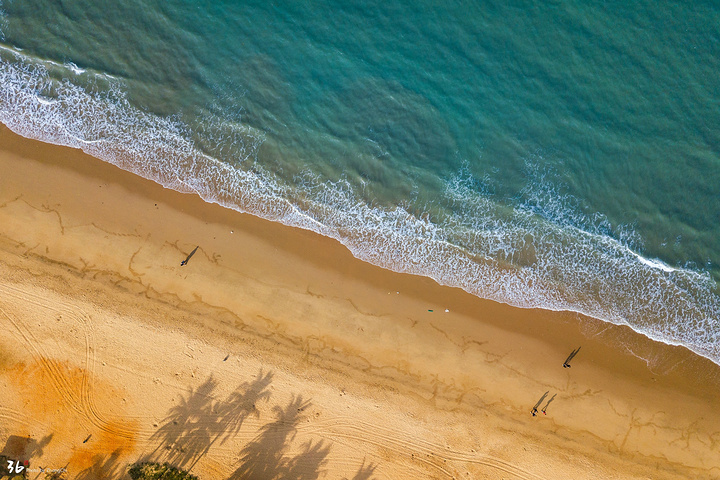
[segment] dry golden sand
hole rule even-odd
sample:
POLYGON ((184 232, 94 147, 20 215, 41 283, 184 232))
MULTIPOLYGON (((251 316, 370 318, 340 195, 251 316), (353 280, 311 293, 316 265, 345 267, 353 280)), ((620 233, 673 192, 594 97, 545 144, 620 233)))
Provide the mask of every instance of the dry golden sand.
POLYGON ((30 455, 32 467, 67 468, 68 478, 126 478, 126 465, 140 459, 166 460, 189 469, 201 478, 274 478, 701 479, 720 478, 720 367, 683 349, 655 343, 634 332, 569 313, 517 309, 479 299, 424 278, 392 273, 356 260, 336 241, 206 204, 195 196, 172 192, 73 150, 22 139, 0 126, 0 447, 30 455), (545 391, 558 394, 544 415, 530 416, 530 409, 545 391), (568 352, 583 345, 570 370, 560 367, 568 352), (201 246, 185 268, 179 264, 196 245, 201 246))

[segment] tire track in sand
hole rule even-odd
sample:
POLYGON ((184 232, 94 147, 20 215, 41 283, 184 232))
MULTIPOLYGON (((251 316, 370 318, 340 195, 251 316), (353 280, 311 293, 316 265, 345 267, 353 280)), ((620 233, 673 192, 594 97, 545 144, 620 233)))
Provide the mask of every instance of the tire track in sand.
POLYGON ((8 283, 0 283, 0 293, 26 303, 69 319, 80 325, 83 333, 85 346, 85 356, 80 385, 80 391, 76 393, 67 376, 62 371, 61 365, 39 348, 40 344, 31 331, 21 320, 14 318, 0 307, 0 313, 11 323, 27 345, 35 361, 43 368, 63 400, 67 404, 76 412, 87 419, 94 426, 100 430, 109 434, 128 439, 134 438, 137 432, 133 429, 123 428, 119 423, 108 420, 100 413, 95 403, 93 387, 96 363, 95 348, 95 330, 91 317, 75 305, 58 299, 52 302, 45 298, 8 283))
POLYGON ((11 408, 0 406, 0 420, 3 420, 3 424, 6 424, 5 421, 23 425, 29 427, 35 427, 40 426, 44 428, 49 426, 45 423, 40 421, 34 417, 13 409, 11 408))
POLYGON ((343 438, 391 450, 398 454, 412 457, 439 471, 451 479, 455 476, 437 462, 432 459, 482 465, 499 470, 522 480, 544 480, 544 478, 506 461, 490 455, 479 453, 466 453, 450 449, 439 444, 409 436, 404 432, 354 419, 347 421, 348 417, 336 417, 311 424, 301 430, 330 439, 334 438, 343 438))

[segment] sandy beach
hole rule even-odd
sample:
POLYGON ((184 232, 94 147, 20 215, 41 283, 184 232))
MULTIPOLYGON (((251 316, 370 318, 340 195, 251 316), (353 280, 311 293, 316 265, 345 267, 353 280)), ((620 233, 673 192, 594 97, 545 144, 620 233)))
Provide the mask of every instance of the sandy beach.
POLYGON ((168 462, 205 479, 245 478, 550 479, 720 479, 720 367, 682 347, 663 345, 631 331, 572 313, 519 309, 484 300, 425 278, 393 273, 357 260, 335 240, 221 208, 192 195, 174 192, 74 150, 23 139, 2 126, 0 133, 0 444, 3 454, 30 459, 30 478, 45 478, 39 468, 66 469, 66 478, 128 478, 127 465, 144 460, 168 462), (580 347, 569 368, 561 367, 569 352, 580 347), (530 411, 546 391, 535 417, 530 411), (180 263, 198 246, 185 267, 180 263))

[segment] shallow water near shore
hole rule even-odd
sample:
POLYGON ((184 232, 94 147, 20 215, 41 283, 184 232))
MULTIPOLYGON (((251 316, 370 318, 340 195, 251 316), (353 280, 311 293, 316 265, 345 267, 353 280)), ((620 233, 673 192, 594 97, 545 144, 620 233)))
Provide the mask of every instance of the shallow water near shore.
POLYGON ((529 8, 521 3, 438 8, 430 4, 361 4, 306 2, 291 5, 126 1, 109 6, 62 6, 53 1, 2 2, 0 65, 0 121, 24 136, 75 147, 176 190, 199 193, 205 200, 338 238, 359 258, 393 270, 429 276, 482 297, 524 307, 572 310, 634 329, 663 342, 683 345, 720 363, 720 193, 719 93, 720 9, 710 3, 687 6, 647 2, 590 7, 573 2, 529 8))

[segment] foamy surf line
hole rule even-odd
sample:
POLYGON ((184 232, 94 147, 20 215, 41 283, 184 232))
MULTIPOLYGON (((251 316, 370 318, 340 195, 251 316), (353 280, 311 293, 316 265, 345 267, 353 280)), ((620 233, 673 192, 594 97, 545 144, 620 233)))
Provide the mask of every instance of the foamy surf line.
MULTIPOLYGON (((416 217, 400 207, 390 210, 377 209, 359 201, 347 183, 328 184, 309 177, 301 187, 283 185, 269 173, 243 171, 201 152, 189 139, 188 127, 177 119, 156 117, 129 105, 119 80, 104 94, 90 94, 69 80, 75 75, 92 75, 67 65, 68 76, 60 80, 51 78, 46 67, 15 51, 5 52, 10 58, 0 61, 0 121, 22 136, 44 142, 78 148, 95 157, 179 192, 196 193, 204 200, 290 226, 307 229, 340 240, 357 258, 393 271, 430 277, 445 285, 459 287, 476 296, 526 308, 573 311, 616 324, 624 324, 657 341, 684 346, 720 365, 720 300, 708 275, 667 267, 634 252, 612 238, 545 221, 527 210, 517 209, 510 216, 488 198, 471 191, 461 180, 449 182, 443 201, 457 206, 455 214, 441 225, 416 217)), ((249 131, 233 140, 246 142, 240 150, 253 158, 263 139, 262 133, 249 131)))

